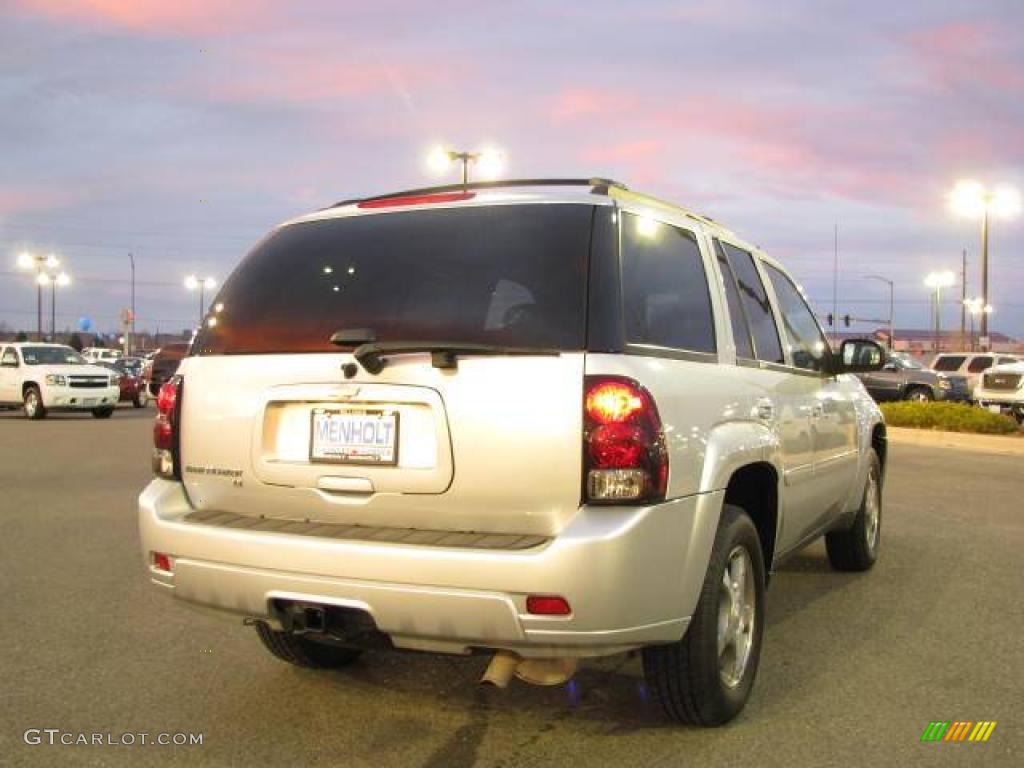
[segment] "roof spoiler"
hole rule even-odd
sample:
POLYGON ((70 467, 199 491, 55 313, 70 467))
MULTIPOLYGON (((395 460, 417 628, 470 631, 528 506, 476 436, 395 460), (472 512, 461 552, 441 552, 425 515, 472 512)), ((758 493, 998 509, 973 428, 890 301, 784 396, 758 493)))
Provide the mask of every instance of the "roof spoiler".
POLYGON ((368 197, 347 199, 329 206, 323 210, 349 205, 393 198, 464 191, 537 186, 589 186, 593 194, 607 194, 610 188, 628 190, 626 186, 614 180, 598 177, 584 179, 578 178, 558 178, 518 179, 491 181, 481 181, 412 189, 368 197))

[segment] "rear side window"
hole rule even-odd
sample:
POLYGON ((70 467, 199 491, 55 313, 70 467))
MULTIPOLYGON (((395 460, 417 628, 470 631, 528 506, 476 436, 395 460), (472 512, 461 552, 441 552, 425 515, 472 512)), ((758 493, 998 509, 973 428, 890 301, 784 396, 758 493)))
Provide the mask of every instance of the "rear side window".
POLYGON ((421 210, 356 216, 295 224, 280 228, 256 247, 239 266, 219 294, 193 348, 197 354, 285 353, 338 351, 328 340, 337 329, 370 328, 379 341, 445 341, 576 350, 585 347, 585 297, 593 206, 570 204, 526 204, 421 210))
POLYGON ((755 265, 751 254, 727 243, 722 243, 728 262, 732 268, 750 327, 753 338, 757 360, 781 364, 785 362, 777 329, 765 288, 755 265))
POLYGON ((804 298, 789 277, 770 264, 764 264, 776 294, 787 336, 791 345, 790 350, 794 366, 809 370, 822 371, 827 369, 828 347, 824 336, 804 298))
POLYGON ((954 371, 959 370, 966 358, 965 356, 939 356, 932 364, 932 369, 939 371, 954 371))
POLYGON ((686 230, 631 214, 623 214, 622 255, 623 311, 627 343, 656 346, 713 354, 717 350, 708 282, 701 253, 694 234, 686 230))
POLYGON ((987 369, 993 365, 993 358, 990 356, 979 356, 972 359, 968 366, 967 371, 971 373, 978 373, 987 369))
POLYGON ((1014 363, 1019 362, 1014 358, 999 358, 998 363, 1001 365, 1014 363))
POLYGON ((735 276, 719 241, 714 240, 716 256, 724 283, 728 309, 732 331, 736 347, 737 357, 745 359, 755 359, 753 343, 748 323, 735 276))

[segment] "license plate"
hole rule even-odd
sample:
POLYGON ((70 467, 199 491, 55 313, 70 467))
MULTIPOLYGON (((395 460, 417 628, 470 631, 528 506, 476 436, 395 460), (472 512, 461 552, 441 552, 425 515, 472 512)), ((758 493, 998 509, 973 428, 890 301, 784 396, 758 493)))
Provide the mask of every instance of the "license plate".
POLYGON ((1002 414, 1002 406, 995 404, 989 404, 987 407, 990 412, 997 414, 1002 414))
POLYGON ((398 464, 398 447, 399 414, 393 411, 353 410, 332 410, 316 408, 311 413, 310 462, 319 462, 380 465, 391 466, 398 464))
POLYGON ((82 400, 83 405, 88 406, 93 406, 98 402, 98 398, 86 398, 82 400))

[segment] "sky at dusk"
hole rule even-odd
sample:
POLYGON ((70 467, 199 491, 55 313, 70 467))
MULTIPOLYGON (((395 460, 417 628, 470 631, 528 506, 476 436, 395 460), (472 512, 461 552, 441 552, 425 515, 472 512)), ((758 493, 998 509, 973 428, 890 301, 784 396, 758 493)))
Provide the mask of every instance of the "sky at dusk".
MULTIPOLYGON (((607 176, 712 216, 787 263, 822 314, 832 308, 833 224, 839 227, 839 312, 881 319, 887 312, 887 287, 863 276, 874 273, 895 279, 898 326, 929 327, 925 273, 938 267, 959 271, 962 248, 969 251, 969 295, 980 291, 978 224, 951 216, 945 196, 960 177, 1024 187, 1024 1, 816 2, 717 0, 713 2, 402 2, 229 2, 222 0, 7 0, 0 5, 0 319, 0 328, 34 330, 36 299, 32 281, 15 267, 21 249, 59 253, 75 281, 58 295, 58 329, 71 328, 86 315, 102 330, 117 328, 118 312, 128 303, 129 251, 136 257, 138 328, 180 331, 196 321, 196 299, 181 284, 189 272, 224 279, 256 239, 284 219, 347 197, 450 181, 430 175, 423 158, 438 141, 467 149, 491 143, 506 150, 509 176, 607 176)), ((992 329, 1024 337, 1024 216, 992 223, 992 329)), ((944 328, 959 327, 959 285, 944 310, 944 328)))

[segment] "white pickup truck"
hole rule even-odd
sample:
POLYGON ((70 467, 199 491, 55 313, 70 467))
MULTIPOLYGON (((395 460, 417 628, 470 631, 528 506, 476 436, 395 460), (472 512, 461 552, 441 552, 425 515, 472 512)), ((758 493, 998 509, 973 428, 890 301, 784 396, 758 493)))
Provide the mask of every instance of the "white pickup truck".
POLYGON ((44 418, 50 410, 89 410, 95 418, 110 418, 120 397, 119 375, 105 368, 90 364, 75 350, 65 345, 31 342, 9 343, 0 350, 0 406, 21 406, 26 417, 34 420, 44 418))

